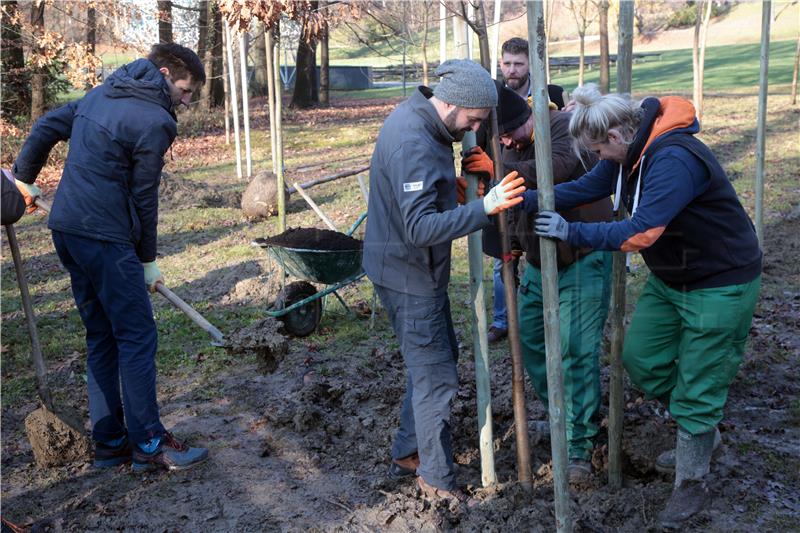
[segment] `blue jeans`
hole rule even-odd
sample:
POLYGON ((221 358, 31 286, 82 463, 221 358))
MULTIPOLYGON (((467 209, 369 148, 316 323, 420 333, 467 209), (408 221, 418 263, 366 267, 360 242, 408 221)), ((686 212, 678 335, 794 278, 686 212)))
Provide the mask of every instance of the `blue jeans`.
POLYGON ((407 386, 401 409, 400 424, 392 448, 392 458, 400 459, 418 452, 420 460, 419 474, 429 485, 446 490, 455 489, 455 480, 450 425, 451 403, 458 390, 458 377, 457 370, 458 346, 451 318, 449 300, 446 294, 435 297, 420 297, 402 293, 376 285, 375 289, 387 313, 401 346, 401 352, 407 371, 407 386))
POLYGON ((70 274, 72 290, 78 310, 86 330, 89 407, 93 439, 100 441, 111 441, 127 434, 132 442, 139 443, 164 433, 164 428, 160 421, 156 396, 156 379, 155 356, 157 348, 157 331, 145 282, 143 268, 132 244, 99 241, 53 230, 53 241, 60 260, 70 274))
MULTIPOLYGON (((502 276, 502 270, 503 260, 495 258, 493 260, 493 323, 489 326, 499 329, 508 329, 508 319, 507 308, 505 298, 505 288, 502 276)), ((512 263, 514 275, 517 276, 519 263, 519 259, 514 259, 512 263)))

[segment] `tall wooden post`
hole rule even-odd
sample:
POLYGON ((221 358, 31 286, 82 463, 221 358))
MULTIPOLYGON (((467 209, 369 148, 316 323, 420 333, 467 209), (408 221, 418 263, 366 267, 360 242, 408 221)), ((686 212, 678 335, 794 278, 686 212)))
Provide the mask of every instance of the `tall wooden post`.
MULTIPOLYGON (((230 66, 227 60, 227 56, 224 52, 222 53, 223 77, 224 106, 225 116, 224 122, 225 124, 225 144, 230 145, 230 116, 231 112, 229 84, 229 70, 230 66)), ((227 51, 227 36, 225 31, 222 31, 223 48, 227 51)), ((209 101, 213 100, 213 96, 209 96, 209 101)), ((211 85, 210 81, 207 85, 211 85)))
POLYGON ((276 171, 278 215, 278 231, 283 232, 286 228, 286 198, 284 174, 283 148, 282 133, 282 83, 280 71, 280 22, 275 24, 275 38, 273 55, 274 63, 274 75, 275 115, 276 149, 275 153, 276 165, 276 171))
POLYGON ((760 61, 759 99, 758 104, 756 150, 755 202, 755 225, 760 246, 764 247, 763 220, 764 170, 767 101, 768 81, 768 68, 771 14, 771 0, 762 0, 762 27, 760 61))
MULTIPOLYGON (((556 530, 560 532, 570 532, 572 528, 567 470, 567 451, 559 310, 558 276, 556 244, 552 239, 540 238, 542 284, 549 413, 554 486, 556 530)), ((553 184, 552 156, 546 70, 546 40, 543 1, 527 1, 531 77, 535 124, 535 151, 539 210, 553 210, 555 206, 553 184)))
MULTIPOLYGON (((624 320, 626 301, 626 265, 627 253, 616 251, 613 255, 612 270, 612 300, 610 314, 611 337, 610 358, 609 407, 609 463, 608 482, 611 489, 619 489, 622 485, 622 447, 624 400, 623 366, 621 361, 624 337, 624 320)), ((620 6, 617 72, 617 89, 619 93, 627 93, 631 92, 632 76, 631 68, 633 27, 633 12, 634 6, 632 1, 623 1, 620 6)), ((625 219, 625 209, 620 200, 618 213, 614 213, 617 220, 625 219)))
MULTIPOLYGON (((482 484, 485 488, 497 482, 494 461, 490 378, 489 352, 487 331, 488 327, 486 314, 483 272, 482 231, 479 230, 468 235, 468 245, 470 292, 472 308, 472 331, 478 413, 479 446, 481 459, 481 472, 482 484)), ((478 176, 465 173, 467 179, 466 202, 477 200, 478 176)), ((476 145, 476 137, 474 132, 470 131, 464 135, 462 142, 462 151, 465 153, 476 145)))
POLYGON ((236 86, 235 72, 232 47, 231 34, 230 27, 225 23, 225 30, 229 80, 231 109, 233 117, 237 170, 237 178, 242 179, 241 151, 239 129, 238 106, 238 100, 236 86))

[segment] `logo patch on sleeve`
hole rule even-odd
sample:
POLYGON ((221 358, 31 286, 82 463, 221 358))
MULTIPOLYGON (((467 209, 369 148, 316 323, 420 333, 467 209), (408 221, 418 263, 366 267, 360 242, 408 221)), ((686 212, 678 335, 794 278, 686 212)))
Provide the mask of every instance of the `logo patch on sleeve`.
POLYGON ((407 182, 403 183, 403 188, 404 192, 413 192, 422 190, 423 186, 423 181, 418 181, 416 182, 407 182))

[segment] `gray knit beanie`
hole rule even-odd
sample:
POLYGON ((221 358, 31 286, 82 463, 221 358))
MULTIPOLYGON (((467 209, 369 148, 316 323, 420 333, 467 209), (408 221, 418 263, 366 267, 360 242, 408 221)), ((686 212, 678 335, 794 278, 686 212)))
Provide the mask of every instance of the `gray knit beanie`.
POLYGON ((491 108, 497 106, 497 90, 494 82, 487 71, 476 62, 469 60, 454 59, 445 61, 435 71, 436 75, 441 76, 440 82, 433 91, 434 95, 444 102, 464 108, 491 108))

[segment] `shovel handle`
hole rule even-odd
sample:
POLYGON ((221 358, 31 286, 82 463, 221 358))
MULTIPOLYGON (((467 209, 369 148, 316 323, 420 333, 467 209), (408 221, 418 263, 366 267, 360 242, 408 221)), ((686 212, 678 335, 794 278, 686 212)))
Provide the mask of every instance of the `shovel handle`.
POLYGON ((219 330, 182 299, 169 289, 165 287, 162 283, 158 282, 155 286, 156 291, 158 292, 177 308, 187 315, 188 317, 211 336, 216 343, 224 344, 224 336, 219 330))
POLYGON ((9 224, 5 227, 16 273, 28 329, 31 339, 32 356, 36 375, 38 393, 44 405, 53 412, 52 396, 46 381, 46 371, 40 343, 37 330, 36 323, 22 261, 18 242, 13 225, 9 224))
POLYGON ((47 201, 39 197, 37 197, 34 201, 35 205, 47 213, 50 213, 52 209, 52 205, 47 201))

